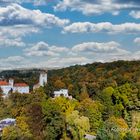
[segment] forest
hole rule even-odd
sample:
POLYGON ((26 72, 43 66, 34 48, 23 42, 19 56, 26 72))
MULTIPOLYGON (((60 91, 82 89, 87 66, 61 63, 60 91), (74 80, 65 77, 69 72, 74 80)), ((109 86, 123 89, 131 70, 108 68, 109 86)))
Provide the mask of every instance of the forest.
POLYGON ((116 62, 104 63, 97 63, 82 65, 77 65, 65 68, 54 70, 48 70, 48 83, 43 87, 41 87, 33 91, 32 88, 34 84, 38 82, 38 77, 41 70, 21 70, 1 71, 0 76, 7 79, 12 77, 17 81, 23 81, 30 85, 31 89, 30 94, 10 93, 8 97, 4 99, 2 97, 2 93, 0 93, 0 120, 8 117, 16 119, 16 125, 6 127, 2 132, 1 140, 85 140, 85 135, 88 134, 96 136, 96 140, 140 140, 140 61, 114 61, 116 62), (57 98, 53 98, 53 91, 61 89, 68 89, 70 94, 74 99, 68 99, 62 96, 57 98))

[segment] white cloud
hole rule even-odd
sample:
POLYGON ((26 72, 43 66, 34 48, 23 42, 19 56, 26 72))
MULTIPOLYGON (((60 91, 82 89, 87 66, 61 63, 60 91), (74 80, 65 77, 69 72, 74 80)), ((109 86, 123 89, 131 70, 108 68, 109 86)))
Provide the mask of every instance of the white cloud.
POLYGON ((31 60, 30 62, 30 59, 27 59, 22 56, 16 55, 18 56, 7 56, 9 57, 0 58, 0 70, 10 69, 25 68, 32 68, 30 67, 34 66, 34 64, 31 60))
POLYGON ((0 7, 0 47, 4 47, 6 46, 8 47, 13 46, 18 47, 25 46, 25 44, 22 40, 23 37, 29 35, 33 33, 38 33, 42 31, 42 29, 47 27, 48 28, 54 26, 63 26, 69 22, 69 20, 65 19, 61 19, 51 14, 43 13, 39 10, 31 10, 24 8, 21 6, 17 4, 11 4, 5 7, 0 7))
POLYGON ((59 3, 53 8, 56 10, 60 11, 64 11, 68 9, 70 9, 72 11, 77 11, 81 12, 85 15, 98 14, 102 14, 106 12, 111 13, 115 15, 119 13, 120 10, 128 9, 132 8, 131 9, 139 8, 140 6, 138 4, 131 2, 121 3, 116 1, 110 0, 92 0, 94 1, 87 0, 89 1, 85 0, 61 0, 63 1, 59 1, 59 3))
POLYGON ((134 39, 134 43, 138 45, 140 45, 140 37, 138 37, 134 39))
POLYGON ((127 23, 117 24, 113 24, 109 22, 94 23, 88 22, 76 22, 74 23, 70 24, 72 25, 65 26, 63 32, 61 33, 68 33, 66 32, 74 33, 78 33, 93 32, 93 33, 100 32, 105 32, 114 34, 119 33, 140 33, 140 24, 136 23, 127 23))
POLYGON ((15 69, 16 67, 25 66, 25 64, 28 64, 23 62, 26 60, 21 56, 10 56, 6 58, 0 58, 0 69, 15 69))
MULTIPOLYGON (((33 33, 37 33, 41 32, 43 28, 49 28, 53 26, 63 26, 69 22, 69 20, 65 19, 61 19, 52 14, 44 13, 43 13, 39 10, 32 10, 24 8, 18 4, 14 4, 16 3, 12 4, 9 4, 5 6, 0 7, 0 47, 9 46, 7 47, 14 46, 18 47, 23 46, 25 46, 25 44, 22 40, 22 37, 25 36, 29 35, 33 33)), ((9 2, 7 1, 2 1, 5 2, 9 2)))
POLYGON ((13 26, 0 26, 0 47, 22 47, 26 45, 26 43, 21 39, 25 36, 29 35, 33 33, 39 33, 40 31, 40 29, 32 26, 30 25, 15 25, 13 26))
POLYGON ((52 58, 47 61, 45 61, 41 63, 40 62, 40 67, 48 66, 49 67, 65 67, 77 64, 83 65, 84 64, 93 62, 91 61, 93 60, 83 56, 81 56, 69 57, 71 56, 68 57, 66 56, 64 57, 60 57, 52 58))
POLYGON ((88 52, 92 54, 94 53, 96 54, 100 54, 104 53, 102 54, 115 55, 121 55, 128 54, 129 52, 118 47, 120 47, 120 44, 116 42, 112 41, 110 42, 105 43, 91 42, 85 42, 81 44, 75 45, 72 49, 72 51, 77 52, 84 52, 86 54, 88 52))
POLYGON ((140 19, 140 11, 132 11, 128 14, 131 16, 136 19, 140 19))
POLYGON ((5 38, 15 38, 20 37, 31 34, 32 33, 39 33, 40 29, 39 31, 39 28, 37 28, 31 25, 15 25, 13 26, 0 26, 0 36, 1 36, 5 38))
POLYGON ((25 59, 21 56, 9 56, 9 57, 1 59, 0 60, 0 61, 5 62, 9 62, 7 63, 11 62, 9 63, 13 62, 16 63, 14 62, 18 63, 24 60, 25 59))
POLYGON ((4 4, 9 3, 16 3, 20 4, 25 3, 31 3, 37 6, 41 5, 45 5, 50 1, 48 0, 0 0, 1 3, 6 3, 4 4))
POLYGON ((50 56, 54 57, 55 56, 59 56, 61 52, 62 53, 66 52, 69 50, 67 48, 63 47, 51 46, 49 45, 45 42, 38 42, 38 43, 33 46, 33 47, 25 49, 24 52, 25 50, 25 55, 30 56, 50 56))
POLYGON ((24 47, 25 45, 25 44, 22 40, 21 38, 17 38, 11 39, 13 38, 8 39, 6 38, 0 37, 0 47, 24 47))
POLYGON ((28 25, 41 26, 45 27, 58 26, 64 26, 64 25, 69 23, 69 20, 65 19, 61 19, 52 14, 47 13, 43 13, 39 10, 32 10, 24 8, 21 6, 17 4, 12 4, 5 7, 0 7, 0 25, 22 25, 20 24, 28 25))

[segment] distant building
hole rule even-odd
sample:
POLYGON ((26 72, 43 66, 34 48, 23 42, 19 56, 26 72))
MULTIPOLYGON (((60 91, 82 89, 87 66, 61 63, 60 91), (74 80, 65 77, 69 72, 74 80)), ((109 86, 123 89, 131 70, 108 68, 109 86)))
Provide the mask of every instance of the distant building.
POLYGON ((68 90, 66 89, 62 89, 58 91, 54 91, 53 95, 54 93, 54 97, 64 96, 65 97, 69 97, 68 92, 68 90))
POLYGON ((3 94, 7 95, 9 92, 9 91, 23 93, 29 93, 29 86, 25 83, 14 83, 14 79, 9 79, 9 82, 8 82, 4 80, 5 81, 0 81, 0 87, 2 90, 3 94))
POLYGON ((86 140, 96 140, 96 136, 88 134, 84 134, 86 135, 84 136, 86 140))
POLYGON ((43 87, 46 83, 47 85, 47 73, 43 72, 41 73, 40 74, 39 79, 39 83, 38 83, 35 85, 34 85, 33 89, 36 89, 42 86, 43 87))
POLYGON ((4 119, 0 121, 0 131, 1 133, 3 129, 8 126, 15 125, 16 124, 16 120, 12 118, 6 118, 8 119, 4 119))

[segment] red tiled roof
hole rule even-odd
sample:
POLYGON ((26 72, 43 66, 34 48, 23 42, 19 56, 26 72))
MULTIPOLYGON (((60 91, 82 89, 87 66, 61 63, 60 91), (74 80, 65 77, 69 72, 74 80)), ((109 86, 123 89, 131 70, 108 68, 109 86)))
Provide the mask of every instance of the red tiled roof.
POLYGON ((15 84, 14 85, 14 86, 19 87, 24 87, 29 86, 25 83, 17 83, 15 84))
POLYGON ((5 81, 0 81, 0 86, 10 85, 9 84, 9 83, 5 81))

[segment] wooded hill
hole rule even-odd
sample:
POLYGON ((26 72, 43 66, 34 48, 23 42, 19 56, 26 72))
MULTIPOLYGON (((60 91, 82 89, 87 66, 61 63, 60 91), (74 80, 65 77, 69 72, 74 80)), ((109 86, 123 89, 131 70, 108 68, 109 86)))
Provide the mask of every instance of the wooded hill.
MULTIPOLYGON (((140 140, 140 61, 116 61, 118 62, 104 63, 96 63, 84 65, 83 66, 77 65, 56 70, 48 70, 48 82, 42 89, 42 87, 28 94, 13 93, 9 93, 9 98, 6 99, 0 98, 0 118, 2 119, 8 117, 16 118, 17 124, 14 126, 4 129, 2 136, 2 140, 9 140, 13 139, 38 140, 85 140, 84 135, 88 133, 96 136, 97 140, 140 140), (54 90, 58 90, 66 87, 69 90, 69 94, 73 96, 72 101, 63 97, 64 96, 54 99, 50 98, 54 90)), ((32 70, 16 71, 4 71, 0 73, 0 75, 6 78, 13 78, 18 81, 23 81, 32 86, 38 82, 39 73, 43 70, 32 70)))

